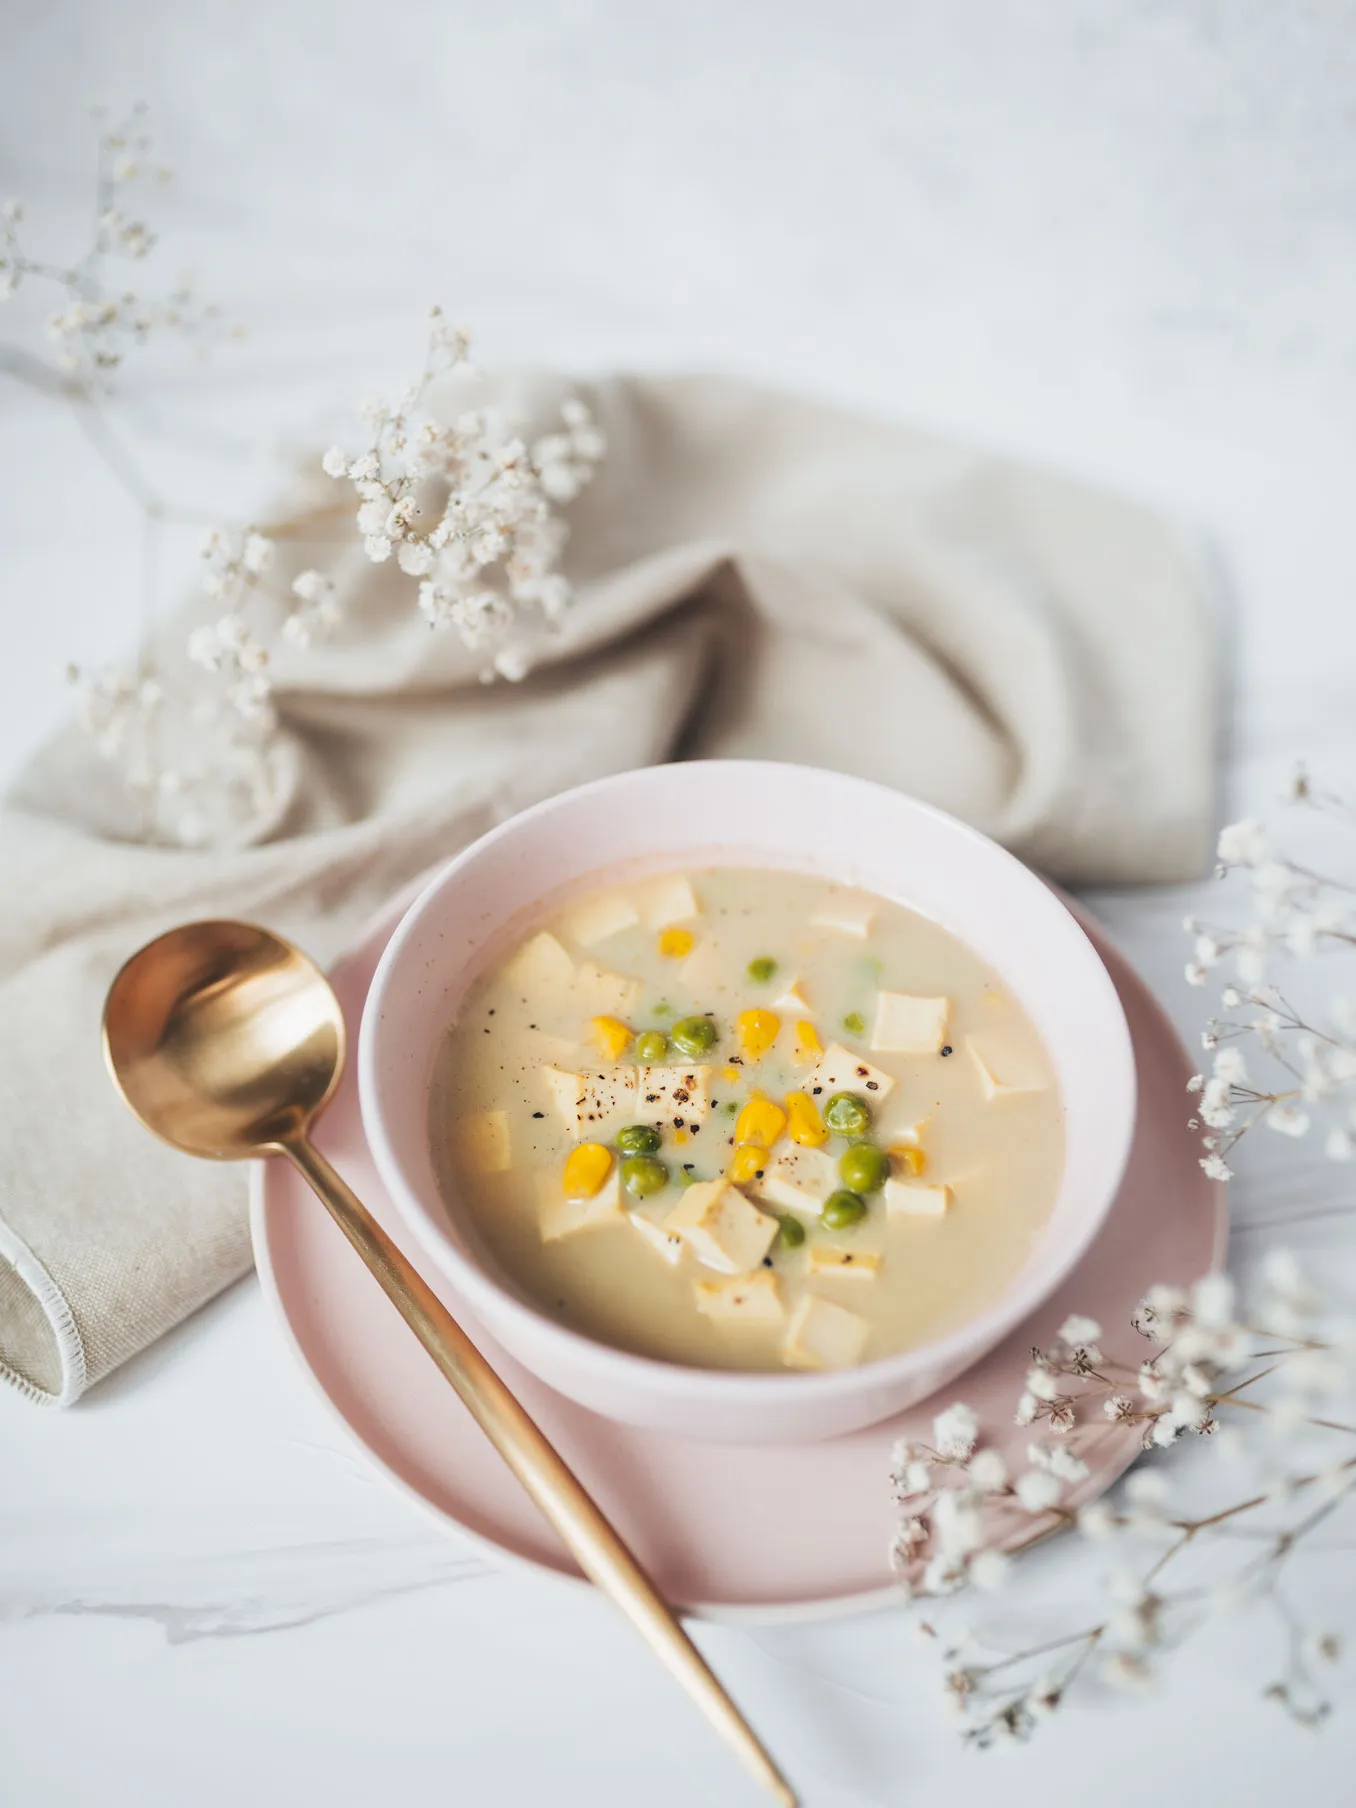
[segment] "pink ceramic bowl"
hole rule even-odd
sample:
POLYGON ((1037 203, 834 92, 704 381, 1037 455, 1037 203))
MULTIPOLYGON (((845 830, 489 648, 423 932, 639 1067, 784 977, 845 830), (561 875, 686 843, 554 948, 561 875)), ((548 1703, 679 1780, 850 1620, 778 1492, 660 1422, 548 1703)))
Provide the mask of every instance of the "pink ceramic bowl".
POLYGON ((830 1437, 893 1415, 952 1381, 1037 1307, 1078 1261, 1103 1222, 1123 1171, 1135 1116, 1135 1075, 1129 1033, 1115 990, 1091 943, 1057 897, 1021 863, 979 833, 932 807, 871 782, 788 764, 711 761, 646 768, 588 784, 535 806, 483 837, 441 869, 409 910, 385 951, 369 994, 359 1040, 359 1087, 366 1133, 383 1181, 429 1257, 500 1344, 557 1390, 605 1416, 686 1436, 744 1442, 788 1442, 830 1437), (486 962, 507 951, 540 914, 617 872, 722 864, 813 871, 894 899, 942 923, 1000 972, 1030 1013, 1054 1063, 1065 1109, 1066 1167, 1051 1218, 1027 1261, 998 1301, 952 1334, 918 1348, 842 1372, 753 1374, 689 1368, 628 1354, 554 1323, 479 1259, 435 1179, 428 1127, 430 1083, 435 1054, 465 991, 486 962))

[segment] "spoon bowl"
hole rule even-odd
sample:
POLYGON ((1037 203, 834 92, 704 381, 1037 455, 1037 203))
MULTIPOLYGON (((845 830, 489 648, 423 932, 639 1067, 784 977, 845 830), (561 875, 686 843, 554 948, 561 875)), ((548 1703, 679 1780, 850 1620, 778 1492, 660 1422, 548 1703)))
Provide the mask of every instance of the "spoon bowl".
POLYGON ((106 1058, 115 1083, 133 1112, 160 1137, 184 1152, 212 1159, 246 1159, 294 1140, 331 1099, 345 1060, 345 1026, 338 1002, 325 978, 308 958, 282 938, 253 924, 210 920, 176 928, 143 947, 119 972, 106 999, 103 1029, 106 1058))

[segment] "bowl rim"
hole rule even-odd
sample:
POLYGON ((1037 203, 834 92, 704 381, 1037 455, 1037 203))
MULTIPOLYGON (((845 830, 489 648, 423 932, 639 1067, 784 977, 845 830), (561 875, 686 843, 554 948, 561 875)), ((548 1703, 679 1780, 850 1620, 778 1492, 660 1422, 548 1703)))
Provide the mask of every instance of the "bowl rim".
POLYGON ((538 1340, 537 1348, 560 1353, 577 1373, 582 1366, 600 1378, 625 1373, 630 1385, 643 1384, 655 1398, 728 1407, 780 1403, 790 1398, 822 1404, 855 1395, 865 1387, 903 1384, 913 1377, 960 1362, 966 1368, 1029 1316, 1064 1282, 1097 1236, 1113 1203, 1129 1156, 1137 1117, 1137 1077, 1129 1027, 1114 983, 1086 932, 1052 887, 1008 849, 958 817, 895 787, 831 769, 773 760, 668 761, 609 774, 553 794, 508 817, 437 867, 404 912, 378 963, 364 1005, 358 1039, 359 1106, 374 1161, 396 1208, 418 1242, 498 1338, 505 1319, 538 1340), (1070 948, 1086 967, 1081 982, 1101 994, 1107 1060, 1118 1072, 1113 1089, 1120 1108, 1105 1127, 1106 1177, 1100 1202, 1048 1256, 982 1310, 939 1338, 844 1369, 757 1371, 698 1368, 628 1351, 561 1324, 504 1286, 451 1240, 406 1174, 404 1160, 388 1135, 381 1104, 382 1006, 394 974, 444 888, 487 850, 575 801, 653 782, 656 774, 713 765, 730 774, 772 772, 783 778, 812 776, 870 790, 936 820, 987 851, 1019 887, 1057 911, 1070 935, 1070 948))

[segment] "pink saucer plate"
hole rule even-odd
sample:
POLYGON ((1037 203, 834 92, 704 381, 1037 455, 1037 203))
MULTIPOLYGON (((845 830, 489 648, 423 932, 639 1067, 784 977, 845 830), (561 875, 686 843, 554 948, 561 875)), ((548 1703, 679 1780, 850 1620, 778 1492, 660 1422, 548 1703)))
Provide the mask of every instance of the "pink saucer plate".
MULTIPOLYGON (((748 1623, 810 1619, 877 1608, 898 1599, 887 1556, 895 1517, 887 1479, 890 1451, 899 1437, 928 1437, 932 1415, 953 1398, 965 1399, 980 1415, 984 1438, 1020 1466, 1031 1434, 1012 1423, 1032 1344, 1044 1345, 1071 1311, 1093 1316, 1112 1338, 1153 1282, 1187 1284, 1223 1261, 1227 1227, 1224 1189, 1202 1175, 1196 1137, 1186 1128, 1189 1058, 1153 995, 1085 913, 1071 904, 1112 975, 1131 1029, 1140 1090, 1136 1129, 1126 1173, 1103 1229, 1074 1272, 1036 1314, 937 1398, 847 1436, 803 1446, 708 1443, 662 1435, 602 1418, 555 1393, 508 1357, 462 1308, 461 1322, 580 1476, 669 1600, 698 1617, 748 1623)), ((414 1502, 499 1564, 518 1564, 581 1585, 572 1561, 316 1200, 285 1160, 254 1164, 251 1177, 252 1236, 260 1279, 298 1358, 338 1418, 387 1477, 414 1502)), ((422 1254, 382 1187, 365 1141, 352 1063, 315 1140, 413 1260, 422 1254)), ((374 970, 409 898, 392 904, 330 973, 353 1039, 374 970)), ((1089 1499, 1112 1484, 1140 1452, 1140 1433, 1109 1426, 1082 1453, 1094 1472, 1078 1496, 1089 1499)), ((424 1259, 420 1265, 436 1291, 457 1309, 438 1273, 424 1259)))

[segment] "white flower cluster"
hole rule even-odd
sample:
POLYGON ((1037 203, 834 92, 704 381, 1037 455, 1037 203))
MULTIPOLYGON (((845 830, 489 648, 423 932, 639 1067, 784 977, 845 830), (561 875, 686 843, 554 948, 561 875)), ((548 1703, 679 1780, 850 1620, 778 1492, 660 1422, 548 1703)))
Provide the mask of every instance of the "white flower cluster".
POLYGON ((989 1591, 1009 1579, 1012 1554, 1055 1528, 1072 1527, 1117 1559, 1106 1577, 1104 1611, 1078 1614, 1078 1630, 990 1662, 976 1660, 974 1633, 966 1632, 943 1648, 946 1694, 975 1744, 1028 1735, 1053 1711, 1085 1668, 1113 1687, 1138 1691, 1154 1684, 1159 1661, 1214 1614, 1268 1596, 1287 1630, 1284 1674, 1265 1691, 1299 1720, 1313 1724, 1328 1711, 1317 1673, 1339 1653, 1332 1633, 1299 1631, 1281 1590, 1285 1563, 1309 1532, 1356 1499, 1356 1427, 1333 1416, 1337 1399, 1350 1399, 1356 1377, 1356 1321, 1333 1317, 1291 1254, 1276 1251, 1262 1263, 1255 1297, 1243 1315, 1228 1276, 1210 1275, 1191 1288, 1155 1286, 1138 1308, 1132 1324, 1154 1347, 1148 1359, 1129 1363, 1103 1353, 1101 1327, 1081 1315, 1067 1318, 1050 1350, 1037 1352, 1015 1417, 1020 1425, 1045 1416, 1057 1436, 1026 1447, 1026 1469, 1013 1477, 1001 1452, 980 1446, 977 1415, 960 1403, 936 1417, 931 1447, 911 1441, 895 1449, 890 1479, 901 1516, 890 1555, 906 1596, 948 1596, 965 1587, 989 1591), (1236 1501, 1188 1511, 1160 1468, 1138 1469, 1106 1500, 1079 1500, 1090 1457, 1109 1433, 1108 1419, 1157 1450, 1193 1432, 1257 1467, 1258 1478, 1236 1501), (1211 1542, 1233 1569, 1209 1588, 1174 1585, 1165 1573, 1176 1557, 1211 1542), (1331 1434, 1346 1432, 1347 1452, 1332 1456, 1331 1434), (1304 1439, 1325 1437, 1317 1465, 1304 1439))
POLYGON ((99 131, 94 232, 82 255, 67 266, 45 262, 26 253, 17 231, 24 218, 21 204, 12 200, 0 207, 0 301, 11 297, 23 282, 36 279, 58 286, 65 301, 47 318, 47 335, 54 343, 56 368, 75 394, 97 393, 133 349, 163 328, 194 335, 204 342, 221 329, 218 309, 199 304, 190 285, 182 283, 161 300, 135 294, 106 271, 110 260, 144 261, 156 244, 156 234, 132 208, 131 192, 148 179, 167 180, 171 172, 153 159, 153 141, 145 127, 144 108, 138 108, 123 122, 99 131))
POLYGON ((321 460, 326 475, 351 481, 360 499, 356 520, 368 558, 379 564, 394 558, 403 572, 418 580, 418 606, 432 627, 455 629, 468 647, 487 656, 482 676, 521 679, 529 668, 530 643, 524 616, 548 626, 557 621, 570 600, 570 587, 558 565, 568 531, 555 506, 573 500, 590 480, 605 450, 604 438, 583 402, 571 397, 562 405, 560 428, 527 443, 494 408, 468 408, 445 420, 430 407, 429 391, 437 376, 467 369, 468 337, 462 330, 448 328, 435 308, 428 356, 420 379, 395 405, 373 404, 364 412, 372 435, 367 448, 353 457, 336 445, 321 460))
MULTIPOLYGON (((1256 914, 1247 926, 1226 928, 1187 918, 1185 928, 1194 938, 1193 958, 1185 970, 1190 984, 1204 985, 1214 970, 1231 963, 1236 977, 1221 990, 1222 1015, 1211 1020, 1202 1038, 1213 1069, 1193 1077, 1189 1090, 1199 1096, 1192 1127, 1203 1130, 1203 1170, 1214 1180, 1232 1178, 1228 1155, 1243 1135, 1261 1125, 1288 1137, 1303 1137, 1320 1117, 1326 1128, 1325 1149, 1331 1160, 1346 1161, 1356 1157, 1356 1005, 1341 997, 1332 998, 1324 1021, 1310 1022, 1266 976, 1278 959, 1303 960, 1356 946, 1356 913, 1351 886, 1275 854, 1262 824, 1248 818, 1223 829, 1218 842, 1219 875, 1245 874, 1256 914), (1250 1042, 1276 1077, 1274 1085, 1253 1080, 1242 1045, 1250 1042)), ((1352 812, 1341 799, 1316 790, 1305 773, 1292 782, 1292 800, 1331 812, 1350 824, 1352 812)))

